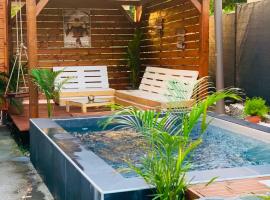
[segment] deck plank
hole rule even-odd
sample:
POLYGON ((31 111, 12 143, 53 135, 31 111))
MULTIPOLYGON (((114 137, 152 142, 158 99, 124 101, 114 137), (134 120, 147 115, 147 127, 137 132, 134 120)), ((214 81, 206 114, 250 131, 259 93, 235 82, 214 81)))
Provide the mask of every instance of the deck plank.
POLYGON ((216 182, 206 187, 205 188, 205 184, 198 184, 191 186, 190 190, 196 194, 201 197, 223 197, 227 198, 234 197, 249 195, 263 195, 269 192, 270 192, 270 188, 263 184, 258 181, 266 180, 270 180, 270 177, 260 177, 258 178, 254 178, 235 180, 216 182))
MULTIPOLYGON (((52 118, 57 118, 76 117, 95 116, 99 116, 111 114, 112 112, 107 109, 109 108, 98 108, 88 109, 89 112, 85 113, 81 113, 81 112, 80 108, 72 107, 70 113, 66 112, 65 107, 62 107, 55 105, 54 110, 54 117, 52 118)), ((13 122, 20 132, 25 132, 29 131, 29 105, 25 103, 24 107, 24 111, 22 115, 17 115, 11 114, 9 115, 11 118, 13 122)), ((39 117, 42 118, 47 118, 47 109, 46 104, 40 104, 39 107, 39 117)))

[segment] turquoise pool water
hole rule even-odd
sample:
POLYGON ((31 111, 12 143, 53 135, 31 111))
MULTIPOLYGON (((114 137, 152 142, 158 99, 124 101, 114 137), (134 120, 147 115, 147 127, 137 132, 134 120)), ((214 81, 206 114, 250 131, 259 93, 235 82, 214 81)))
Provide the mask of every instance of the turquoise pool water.
MULTIPOLYGON (((192 165, 191 170, 203 170, 228 168, 263 165, 270 164, 270 145, 261 141, 223 129, 223 128, 210 125, 203 137, 203 143, 195 150, 190 158, 190 161, 192 165)), ((80 139, 85 147, 93 152, 126 177, 134 176, 135 174, 121 170, 128 167, 125 160, 131 160, 138 165, 140 164, 140 158, 145 155, 144 146, 144 142, 141 136, 133 133, 129 130, 121 131, 115 131, 109 130, 101 131, 97 125, 85 126, 81 127, 77 123, 75 127, 66 127, 65 124, 60 124, 63 128, 80 139)), ((196 127, 192 133, 192 138, 195 139, 198 137, 198 130, 196 127)))

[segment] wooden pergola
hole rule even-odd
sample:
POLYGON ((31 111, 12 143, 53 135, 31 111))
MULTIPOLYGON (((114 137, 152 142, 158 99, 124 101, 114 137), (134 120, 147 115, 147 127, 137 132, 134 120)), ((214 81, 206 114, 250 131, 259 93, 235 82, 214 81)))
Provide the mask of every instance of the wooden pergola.
MULTIPOLYGON (((38 67, 38 51, 37 28, 37 18, 42 11, 47 5, 62 4, 67 7, 73 8, 78 2, 86 2, 86 0, 80 0, 75 2, 72 0, 26 0, 26 9, 27 31, 28 55, 29 60, 28 62, 29 66, 29 70, 38 67)), ((199 46, 199 60, 198 62, 200 75, 204 76, 208 75, 209 34, 209 8, 210 0, 177 0, 182 3, 190 2, 196 9, 199 14, 199 34, 198 38, 199 46)), ((144 10, 145 6, 151 4, 151 0, 108 0, 104 1, 96 0, 89 1, 87 5, 96 5, 100 6, 105 5, 109 3, 119 8, 119 10, 127 15, 122 5, 134 5, 136 8, 136 15, 135 26, 140 26, 141 20, 144 14, 144 10)), ((29 82, 29 108, 30 118, 38 118, 38 90, 31 80, 29 82)), ((186 53, 184 52, 180 52, 179 55, 182 56, 186 53)), ((167 0, 166 2, 174 1, 175 3, 176 0, 167 0)))

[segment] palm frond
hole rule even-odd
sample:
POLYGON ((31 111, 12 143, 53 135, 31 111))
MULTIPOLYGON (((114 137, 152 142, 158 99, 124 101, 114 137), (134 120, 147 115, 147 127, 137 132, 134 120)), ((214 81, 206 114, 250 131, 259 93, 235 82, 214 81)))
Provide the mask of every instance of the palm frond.
MULTIPOLYGON (((240 98, 238 89, 231 88, 209 94, 202 100, 195 103, 191 109, 181 113, 167 111, 166 113, 150 110, 143 111, 132 107, 125 108, 123 107, 105 123, 109 124, 114 123, 119 127, 132 128, 144 135, 149 147, 147 155, 141 159, 142 167, 135 166, 131 165, 130 167, 136 172, 144 178, 147 183, 156 187, 155 199, 162 199, 171 200, 182 199, 189 185, 189 181, 186 180, 186 174, 190 168, 190 164, 188 160, 189 155, 202 143, 202 135, 206 130, 209 124, 206 120, 208 108, 224 98, 232 98, 238 100, 242 99, 240 98), (189 136, 198 123, 201 118, 199 138, 194 140, 189 136)), ((178 95, 177 91, 173 91, 177 98, 175 99, 186 98, 178 95)), ((210 85, 208 83, 200 87, 205 88, 210 85)), ((178 89, 178 85, 174 84, 174 89, 178 89)))
POLYGON ((33 69, 31 72, 32 77, 33 81, 37 86, 45 95, 47 100, 48 108, 48 113, 52 113, 49 111, 51 108, 51 106, 49 104, 50 100, 52 100, 56 99, 58 94, 63 86, 70 78, 67 78, 60 81, 57 81, 58 76, 65 70, 55 71, 53 71, 49 69, 33 69))

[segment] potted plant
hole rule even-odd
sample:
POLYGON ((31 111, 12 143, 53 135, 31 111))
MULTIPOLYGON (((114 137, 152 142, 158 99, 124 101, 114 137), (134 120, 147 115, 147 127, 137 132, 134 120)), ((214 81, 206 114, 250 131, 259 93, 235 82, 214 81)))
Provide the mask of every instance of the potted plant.
POLYGON ((269 111, 269 107, 266 105, 266 101, 263 98, 259 97, 253 97, 255 98, 247 99, 244 106, 244 113, 247 117, 245 119, 250 122, 255 123, 259 123, 269 111))
MULTIPOLYGON (((9 75, 7 73, 3 72, 1 72, 0 75, 0 104, 1 110, 8 108, 9 113, 12 114, 19 115, 23 113, 23 99, 21 98, 17 98, 14 96, 7 96, 5 95, 7 84, 9 79, 9 75)), ((17 84, 15 78, 11 78, 8 90, 10 92, 14 92, 17 84)))
POLYGON ((136 29, 133 39, 129 42, 127 50, 127 55, 128 66, 131 72, 130 77, 132 89, 137 89, 139 85, 140 81, 139 77, 140 75, 141 70, 140 51, 140 45, 142 38, 143 34, 142 33, 139 29, 136 29))
POLYGON ((60 91, 65 83, 70 79, 68 78, 64 79, 56 83, 57 77, 64 71, 62 70, 56 72, 49 69, 33 69, 31 72, 32 78, 34 82, 38 87, 45 95, 46 96, 47 104, 48 117, 50 118, 53 116, 53 112, 54 104, 50 101, 57 99, 58 96, 60 91))

